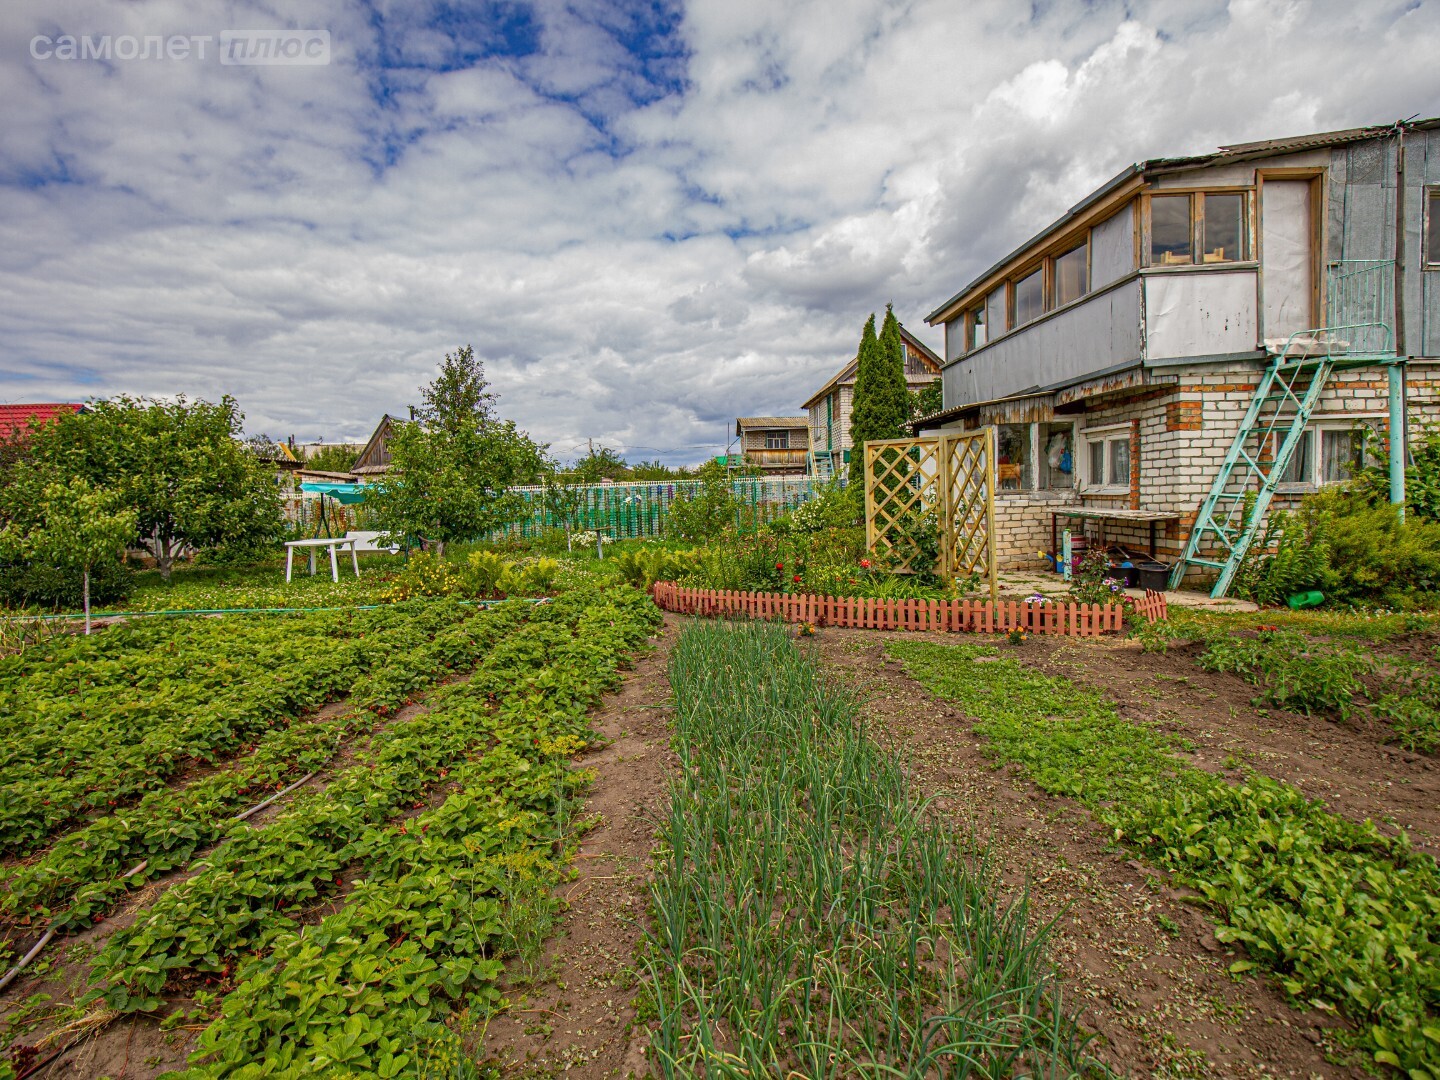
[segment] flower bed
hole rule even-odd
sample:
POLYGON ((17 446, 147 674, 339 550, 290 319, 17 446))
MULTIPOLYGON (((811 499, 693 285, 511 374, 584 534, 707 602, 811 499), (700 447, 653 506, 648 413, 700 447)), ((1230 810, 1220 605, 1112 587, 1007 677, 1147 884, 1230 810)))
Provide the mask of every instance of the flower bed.
MULTIPOLYGON (((1086 637, 1122 631, 1126 612, 1121 605, 905 599, 895 600, 684 588, 673 582, 658 582, 652 591, 657 604, 665 610, 705 616, 739 615, 827 626, 888 630, 1001 633, 1017 628, 1033 633, 1086 637)), ((1134 616, 1152 622, 1166 617, 1167 609, 1163 593, 1148 590, 1144 598, 1134 604, 1134 616)))

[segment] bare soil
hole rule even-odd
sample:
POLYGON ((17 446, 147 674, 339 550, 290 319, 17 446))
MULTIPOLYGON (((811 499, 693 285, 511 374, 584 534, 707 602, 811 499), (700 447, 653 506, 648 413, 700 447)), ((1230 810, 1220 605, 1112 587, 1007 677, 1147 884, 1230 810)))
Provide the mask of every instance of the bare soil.
POLYGON ((572 877, 559 891, 564 902, 561 929, 549 942, 534 971, 512 963, 503 989, 510 1006, 491 1019, 479 1037, 474 1056, 511 1077, 565 1076, 598 1078, 646 1075, 648 1032, 635 1021, 639 979, 633 967, 644 934, 655 827, 668 804, 667 786, 678 765, 669 743, 670 690, 666 673, 667 657, 682 620, 668 614, 656 648, 639 657, 618 693, 606 699, 592 723, 605 742, 576 759, 576 765, 597 771, 578 818, 599 821, 584 837, 572 877))
MULTIPOLYGON (((1013 899, 1027 892, 1035 926, 1053 922, 1052 951, 1071 1004, 1085 1030, 1096 1034, 1091 1052, 1120 1075, 1178 1077, 1358 1077, 1366 1074, 1342 1062, 1333 1035, 1340 1022, 1328 1013, 1298 1011, 1264 978, 1230 976, 1227 966, 1239 957, 1213 938, 1213 923, 1192 893, 1112 845, 1106 831, 1079 802, 1046 794, 1013 769, 998 769, 985 756, 971 719, 931 695, 883 652, 885 640, 914 640, 916 635, 825 629, 816 640, 822 659, 863 693, 873 736, 905 753, 923 790, 935 796, 938 810, 989 841, 998 877, 1013 899)), ((1378 802, 1363 769, 1391 761, 1376 743, 1318 721, 1259 714, 1248 704, 1254 690, 1228 676, 1209 676, 1183 657, 1154 658, 1128 643, 1033 639, 1014 655, 1052 673, 1093 683, 1119 698, 1124 715, 1163 723, 1196 739, 1199 763, 1241 751, 1264 752, 1257 769, 1307 780, 1313 794, 1345 791, 1348 809, 1377 815, 1394 802, 1378 802)), ((954 635, 925 635, 951 644, 954 635)))

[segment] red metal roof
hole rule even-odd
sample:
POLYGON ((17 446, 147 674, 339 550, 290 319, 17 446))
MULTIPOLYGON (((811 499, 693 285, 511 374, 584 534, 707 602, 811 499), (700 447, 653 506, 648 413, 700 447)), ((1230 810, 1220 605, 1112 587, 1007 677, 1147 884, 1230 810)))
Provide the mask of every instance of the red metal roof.
POLYGON ((8 441, 16 435, 22 433, 33 425, 42 426, 64 412, 76 413, 82 410, 84 406, 78 403, 35 403, 33 404, 0 404, 0 442, 8 441))

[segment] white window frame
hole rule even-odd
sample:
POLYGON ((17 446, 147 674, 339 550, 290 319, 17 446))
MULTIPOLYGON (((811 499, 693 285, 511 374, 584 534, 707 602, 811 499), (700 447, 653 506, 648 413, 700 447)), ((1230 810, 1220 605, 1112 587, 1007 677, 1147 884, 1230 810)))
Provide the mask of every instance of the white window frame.
POLYGON ((1079 466, 1080 490, 1081 495, 1127 495, 1131 492, 1128 476, 1125 485, 1107 484, 1103 475, 1098 483, 1090 474, 1090 445, 1100 441, 1105 447, 1103 454, 1105 473, 1107 477, 1112 463, 1111 444, 1122 439, 1129 445, 1132 427, 1127 421, 1094 428, 1088 428, 1078 432, 1076 437, 1077 449, 1082 451, 1079 462, 1074 463, 1079 466))
MULTIPOLYGON (((1301 494, 1314 492, 1325 486, 1346 481, 1324 481, 1323 476, 1324 463, 1323 432, 1330 431, 1352 432, 1357 426, 1373 426, 1374 421, 1385 421, 1389 414, 1381 412, 1368 412, 1332 418, 1326 417, 1313 418, 1303 430, 1312 437, 1310 475, 1304 480, 1277 483, 1276 491, 1283 494, 1290 493, 1301 494)), ((1277 453, 1280 436, 1278 432, 1275 437, 1276 444, 1271 453, 1277 453)))

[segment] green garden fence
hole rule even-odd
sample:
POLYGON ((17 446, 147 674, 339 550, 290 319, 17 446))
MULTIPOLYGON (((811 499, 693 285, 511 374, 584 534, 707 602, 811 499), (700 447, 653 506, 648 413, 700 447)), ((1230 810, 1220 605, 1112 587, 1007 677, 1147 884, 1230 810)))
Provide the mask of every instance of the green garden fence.
MULTIPOLYGON (((574 531, 596 531, 614 540, 661 536, 670 507, 678 497, 691 497, 703 487, 702 481, 669 481, 602 484, 581 488, 582 502, 571 526, 574 531)), ((776 478, 735 478, 731 485, 736 502, 735 525, 742 530, 752 529, 783 515, 814 496, 817 487, 812 477, 776 478)), ((532 538, 544 531, 561 527, 561 522, 543 507, 543 487, 516 488, 531 509, 529 513, 492 534, 491 538, 532 538)))
MULTIPOLYGON (((677 498, 694 496, 704 485, 697 481, 632 482, 591 485, 577 489, 581 494, 581 504, 571 526, 573 531, 594 531, 614 540, 662 536, 670 507, 677 498)), ((747 531, 783 515, 814 496, 817 481, 807 476, 779 478, 747 477, 732 479, 731 486, 736 502, 735 525, 747 531)), ((308 537, 325 528, 332 535, 343 535, 347 530, 377 528, 366 504, 343 505, 326 499, 325 520, 322 527, 318 497, 287 499, 284 515, 297 536, 308 537)), ((486 539, 532 539, 546 530, 561 528, 561 522, 543 507, 543 486, 529 486, 513 489, 527 504, 525 515, 487 535, 486 539)))

